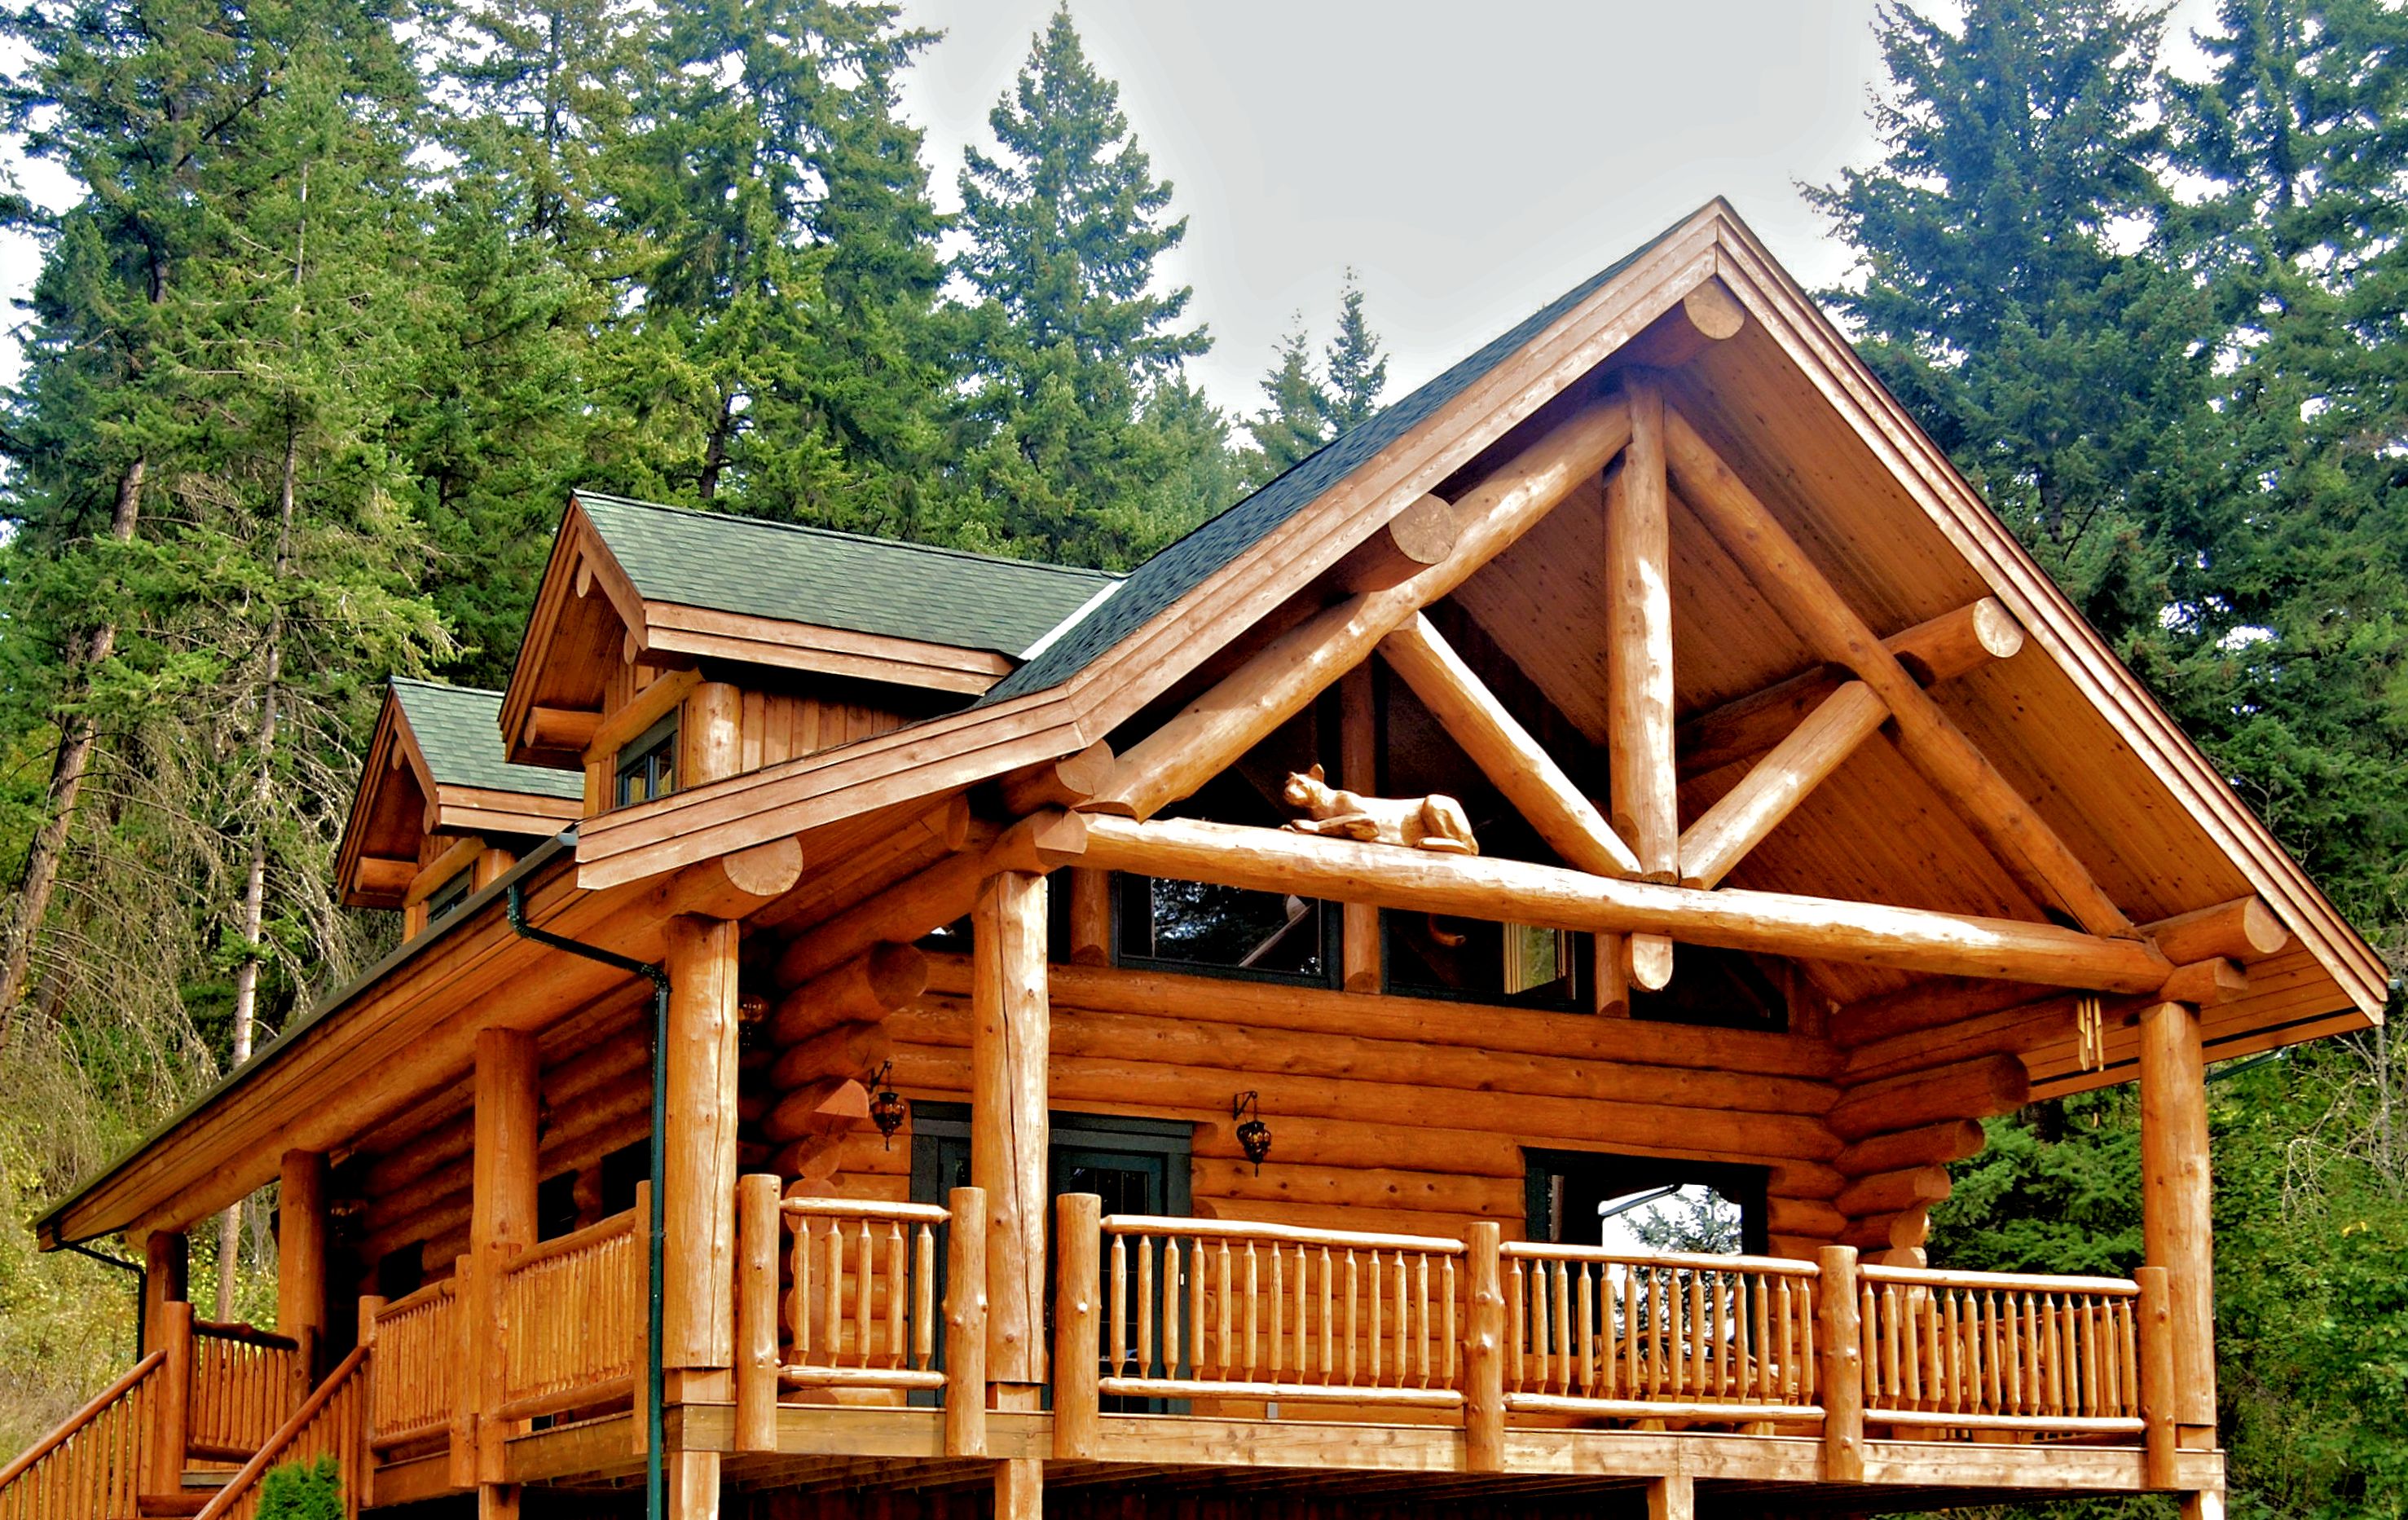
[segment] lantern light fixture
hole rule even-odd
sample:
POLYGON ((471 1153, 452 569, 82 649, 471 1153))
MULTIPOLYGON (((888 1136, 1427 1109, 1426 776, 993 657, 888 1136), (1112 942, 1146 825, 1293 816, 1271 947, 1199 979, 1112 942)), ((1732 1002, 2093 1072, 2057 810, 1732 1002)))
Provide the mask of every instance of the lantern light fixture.
POLYGON ((1238 1121, 1235 1135, 1243 1153, 1254 1167, 1255 1175, 1259 1175, 1261 1165, 1271 1151, 1272 1132, 1260 1114, 1258 1092, 1250 1090, 1237 1095, 1232 1101, 1232 1119, 1238 1121))

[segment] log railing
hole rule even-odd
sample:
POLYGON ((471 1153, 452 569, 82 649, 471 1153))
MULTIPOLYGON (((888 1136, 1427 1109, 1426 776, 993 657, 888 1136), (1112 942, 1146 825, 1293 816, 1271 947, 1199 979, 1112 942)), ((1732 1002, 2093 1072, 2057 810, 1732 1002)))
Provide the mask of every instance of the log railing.
POLYGON ((1782 1258, 1666 1254, 1636 1255, 1570 1245, 1507 1243, 1500 1250, 1504 1311, 1504 1404, 1510 1412, 1748 1422, 1820 1419, 1813 1343, 1818 1269, 1813 1263, 1782 1258))
POLYGON ((637 1229, 638 1210, 631 1210, 531 1248, 504 1262, 495 1297, 500 1369, 498 1404, 486 1412, 494 1418, 512 1420, 629 1399, 643 1362, 646 1332, 642 1243, 637 1229))
POLYGON ((457 1358, 457 1278, 434 1282, 407 1296, 374 1307, 366 1340, 372 1343, 376 1390, 368 1438, 371 1448, 380 1453, 414 1441, 446 1436, 454 1410, 453 1376, 457 1358))
POLYGON ((308 1369, 300 1341, 291 1336, 258 1330, 247 1325, 195 1321, 192 1327, 192 1378, 188 1451, 194 1456, 239 1462, 252 1455, 283 1423, 308 1388, 308 1369))
POLYGON ((0 1520, 64 1520, 67 1517, 131 1517, 136 1513, 136 1499, 146 1473, 146 1443, 151 1436, 151 1405, 160 1393, 160 1371, 167 1359, 165 1352, 153 1352, 70 1416, 59 1428, 0 1469, 0 1520))
MULTIPOLYGON (((1441 1238, 1320 1230, 1265 1224, 1136 1215, 1102 1216, 1093 1196, 1072 1195, 1060 1199, 1056 1388, 1057 1452, 1066 1396, 1088 1408, 1096 1397, 1234 1400, 1451 1411, 1460 1408, 1465 1243, 1441 1238)), ((1074 1428, 1068 1439, 1074 1450, 1085 1438, 1074 1428)))
POLYGON ((1865 1421, 1944 1429, 1992 1429, 2071 1433, 2138 1433, 2143 1430, 2139 1284, 2120 1279, 1951 1272, 1866 1265, 1858 1269, 1865 1421))
POLYGON ((347 1520, 355 1520, 364 1502, 368 1469, 366 1443, 369 1347, 355 1349, 266 1441, 235 1475, 199 1512, 198 1520, 252 1520, 260 1504, 262 1481, 269 1470, 291 1463, 309 1464, 331 1455, 338 1466, 347 1520))

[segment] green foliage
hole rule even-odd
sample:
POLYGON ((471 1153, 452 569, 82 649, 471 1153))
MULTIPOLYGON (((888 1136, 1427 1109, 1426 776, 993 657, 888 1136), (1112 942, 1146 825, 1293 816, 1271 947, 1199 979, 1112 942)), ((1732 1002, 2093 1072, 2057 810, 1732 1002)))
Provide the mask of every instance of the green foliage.
POLYGON ((263 1477, 256 1520, 343 1520, 345 1513, 339 1462, 330 1454, 308 1463, 288 1462, 270 1469, 263 1477))

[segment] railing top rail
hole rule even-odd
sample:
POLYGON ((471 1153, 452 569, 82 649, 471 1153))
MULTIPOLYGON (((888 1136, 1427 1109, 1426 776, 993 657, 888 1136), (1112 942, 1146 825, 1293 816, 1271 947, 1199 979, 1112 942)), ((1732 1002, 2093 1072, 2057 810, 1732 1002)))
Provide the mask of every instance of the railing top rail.
POLYGON ((1463 1255, 1469 1249, 1462 1240, 1446 1238, 1328 1230, 1254 1222, 1138 1215, 1109 1215, 1100 1222, 1105 1231, 1117 1234, 1263 1240, 1369 1250, 1412 1251, 1443 1255, 1463 1255))
POLYGON ((1505 1257, 1694 1270, 1730 1270, 1813 1279, 1820 1275, 1817 1263, 1796 1258, 1702 1253, 1663 1253, 1621 1251, 1604 1247, 1556 1243, 1507 1241, 1500 1248, 1505 1257))
POLYGON ((95 1419, 103 1411, 142 1381, 165 1359, 165 1351, 155 1351, 138 1360, 134 1367, 88 1401, 56 1429, 0 1469, 0 1488, 3 1488, 95 1419))
POLYGON ((504 1268, 505 1273, 514 1273, 604 1240, 634 1232, 637 1212, 631 1209, 592 1225, 529 1247, 509 1259, 504 1268))
POLYGON ((389 1300, 379 1308, 376 1317, 380 1323, 396 1317, 441 1298, 450 1297, 455 1290, 456 1278, 445 1278, 430 1282, 404 1296, 389 1300))
POLYGON ((2139 1285, 2131 1280, 2092 1276, 1997 1273, 1903 1268, 1868 1263, 1858 1268, 1859 1281, 1979 1291, 2017 1291, 2079 1293, 2106 1297, 2138 1297, 2139 1285))
POLYGON ((261 1330, 246 1323, 214 1322, 196 1319, 192 1326, 194 1335, 246 1343, 267 1349, 297 1351, 299 1343, 295 1338, 276 1332, 261 1330))
POLYGON ((219 1520, 230 1512, 246 1489, 254 1484, 338 1392, 345 1382, 356 1374, 368 1357, 370 1348, 364 1346, 354 1349, 200 1511, 195 1520, 219 1520))
POLYGON ((790 1217, 842 1217, 938 1224, 949 1221, 949 1210, 939 1205, 819 1197, 799 1197, 781 1200, 780 1212, 790 1217))

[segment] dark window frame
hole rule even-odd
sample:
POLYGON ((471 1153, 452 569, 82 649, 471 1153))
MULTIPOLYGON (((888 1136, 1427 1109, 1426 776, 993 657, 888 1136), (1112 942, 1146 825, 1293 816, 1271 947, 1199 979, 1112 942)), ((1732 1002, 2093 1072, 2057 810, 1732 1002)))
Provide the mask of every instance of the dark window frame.
POLYGON ((624 807, 671 795, 677 790, 677 751, 682 711, 674 709, 620 749, 613 764, 612 796, 615 807, 624 807), (638 795, 631 795, 630 781, 636 782, 638 795))
POLYGON ((425 926, 430 928, 462 907, 474 893, 475 863, 464 866, 429 893, 423 900, 425 909, 425 926))

